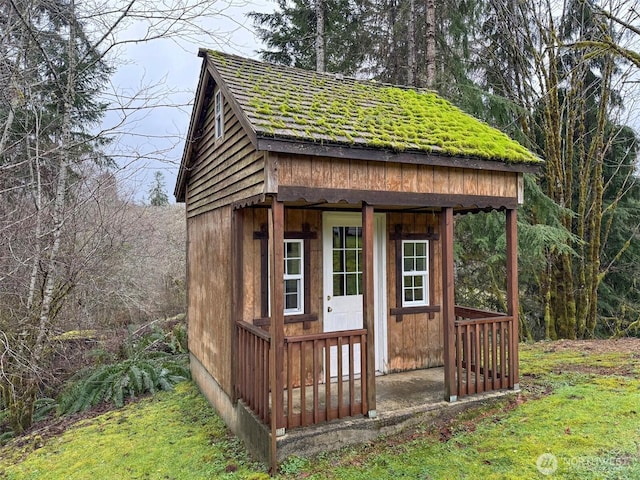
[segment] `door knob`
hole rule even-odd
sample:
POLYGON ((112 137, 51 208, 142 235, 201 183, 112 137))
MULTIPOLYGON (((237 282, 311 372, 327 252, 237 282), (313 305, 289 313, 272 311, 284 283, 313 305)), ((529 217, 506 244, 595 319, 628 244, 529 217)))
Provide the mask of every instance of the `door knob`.
POLYGON ((329 306, 327 309, 328 312, 332 312, 332 307, 329 306))

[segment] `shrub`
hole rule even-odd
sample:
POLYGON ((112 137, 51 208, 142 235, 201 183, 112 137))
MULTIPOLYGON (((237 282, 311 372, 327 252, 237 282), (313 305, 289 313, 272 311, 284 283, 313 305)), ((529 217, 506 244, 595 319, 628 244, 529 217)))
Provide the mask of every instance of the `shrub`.
POLYGON ((121 345, 119 354, 114 361, 85 370, 72 377, 60 396, 58 404, 58 413, 63 415, 83 411, 104 402, 112 403, 117 407, 122 407, 127 398, 132 399, 146 393, 154 393, 161 390, 171 390, 175 384, 190 378, 189 359, 186 348, 186 328, 180 323, 167 332, 158 327, 148 330, 143 335, 134 335, 121 345))
POLYGON ((115 363, 106 364, 81 372, 72 378, 62 393, 58 405, 58 414, 68 414, 85 410, 104 402, 112 403, 117 407, 123 406, 126 399, 162 390, 171 390, 175 384, 190 378, 188 355, 184 353, 173 354, 178 348, 169 348, 170 352, 159 349, 158 332, 154 332, 134 342, 129 342, 125 348, 126 358, 115 363))

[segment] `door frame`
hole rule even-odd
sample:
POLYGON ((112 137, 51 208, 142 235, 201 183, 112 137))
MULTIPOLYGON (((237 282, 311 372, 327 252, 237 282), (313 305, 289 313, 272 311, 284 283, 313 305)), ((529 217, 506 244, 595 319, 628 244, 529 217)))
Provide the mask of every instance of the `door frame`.
MULTIPOLYGON (((377 374, 385 374, 388 369, 387 326, 387 271, 386 266, 387 262, 386 249, 386 213, 374 213, 374 280, 375 290, 374 294, 375 344, 375 369, 377 374)), ((350 211, 324 211, 322 218, 322 261, 323 269, 322 278, 323 332, 324 330, 324 315, 328 307, 327 295, 332 293, 331 287, 332 282, 327 273, 332 271, 332 257, 325 247, 328 238, 333 236, 328 224, 341 221, 362 226, 362 213, 350 211)))

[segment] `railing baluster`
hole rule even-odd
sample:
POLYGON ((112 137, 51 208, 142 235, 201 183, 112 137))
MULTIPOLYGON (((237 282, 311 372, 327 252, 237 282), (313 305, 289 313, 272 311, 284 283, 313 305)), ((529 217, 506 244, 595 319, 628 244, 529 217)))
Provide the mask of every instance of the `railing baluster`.
MULTIPOLYGON (((263 407, 263 419, 265 423, 269 423, 269 377, 270 367, 269 369, 270 356, 269 351, 270 343, 265 342, 261 342, 262 348, 262 387, 261 396, 263 407)), ((254 370, 258 371, 258 367, 254 370)))
POLYGON ((498 348, 497 329, 497 325, 495 322, 491 324, 491 340, 492 346, 491 350, 492 362, 492 379, 491 388, 495 390, 498 388, 498 384, 497 380, 500 374, 498 370, 498 348))
POLYGON ((471 385, 471 371, 472 355, 471 346, 472 344, 471 333, 469 325, 465 325, 465 333, 464 337, 465 343, 465 354, 464 358, 465 360, 466 378, 466 382, 463 390, 463 394, 472 393, 470 389, 471 385))
POLYGON ((318 396, 319 398, 318 385, 319 384, 318 377, 319 374, 318 369, 318 340, 314 340, 313 343, 313 376, 312 374, 313 382, 313 415, 314 423, 319 423, 319 411, 318 396))
POLYGON ((306 353, 305 349, 306 343, 304 341, 300 343, 300 403, 301 425, 306 426, 307 425, 306 410, 306 353))
POLYGON ((489 382, 490 375, 491 373, 489 359, 490 359, 489 340, 489 331, 488 326, 490 325, 486 323, 482 325, 483 345, 483 351, 482 353, 484 370, 483 368, 483 391, 487 391, 490 389, 489 382))
POLYGON ((286 345, 286 350, 287 354, 286 358, 287 366, 287 377, 286 381, 287 389, 287 413, 285 418, 287 422, 287 428, 290 428, 290 424, 293 413, 293 393, 294 387, 293 380, 294 348, 294 344, 287 342, 286 345))
POLYGON ((370 368, 375 368, 375 365, 366 365, 366 370, 362 364, 362 359, 365 358, 367 350, 367 342, 366 335, 362 334, 360 337, 361 366, 361 373, 360 378, 361 382, 361 409, 360 413, 365 414, 368 412, 367 391, 367 385, 366 376, 365 372, 370 368))
MULTIPOLYGON (((508 388, 508 376, 511 373, 506 369, 508 368, 507 361, 507 351, 508 339, 509 335, 507 329, 508 323, 503 321, 500 325, 501 329, 501 338, 500 342, 501 346, 501 384, 502 388, 508 388)), ((508 352, 510 357, 511 352, 508 352)))
POLYGON ((247 394, 248 402, 249 400, 251 406, 257 407, 256 401, 255 378, 255 369, 253 368, 255 364, 256 346, 259 340, 255 337, 251 336, 249 338, 248 352, 250 357, 248 360, 249 369, 248 373, 247 394))
POLYGON ((337 340, 337 374, 338 396, 338 418, 342 418, 343 400, 343 381, 342 364, 343 360, 342 343, 342 337, 340 336, 337 340))
POLYGON ((480 329, 477 323, 474 326, 474 362, 475 366, 474 387, 475 388, 474 393, 479 393, 481 390, 481 373, 482 367, 481 356, 482 344, 480 334, 480 329))
POLYGON ((324 339, 325 359, 324 370, 325 378, 325 399, 326 419, 329 420, 335 418, 330 415, 331 409, 331 387, 330 364, 330 339, 324 339))
POLYGON ((350 415, 354 415, 355 392, 354 391, 355 382, 354 363, 354 351, 353 336, 348 336, 349 342, 349 395, 350 415))
POLYGON ((459 325, 455 325, 456 339, 456 349, 455 356, 456 368, 457 376, 456 374, 457 390, 456 388, 457 395, 462 395, 463 363, 463 326, 458 324, 459 325))

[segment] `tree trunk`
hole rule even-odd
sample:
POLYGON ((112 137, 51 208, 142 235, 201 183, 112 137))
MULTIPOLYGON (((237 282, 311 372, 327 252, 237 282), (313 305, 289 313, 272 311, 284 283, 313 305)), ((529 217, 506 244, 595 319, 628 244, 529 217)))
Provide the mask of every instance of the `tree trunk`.
POLYGON ((325 36, 325 4, 324 0, 316 0, 315 3, 316 27, 315 47, 316 59, 316 72, 325 72, 326 70, 325 36))
POLYGON ((426 3, 426 69, 425 83, 427 88, 434 88, 436 72, 435 23, 435 0, 427 0, 426 3))
POLYGON ((407 85, 411 86, 415 86, 416 82, 416 54, 415 21, 416 17, 415 0, 409 0, 408 24, 407 37, 408 54, 407 65, 407 85))

